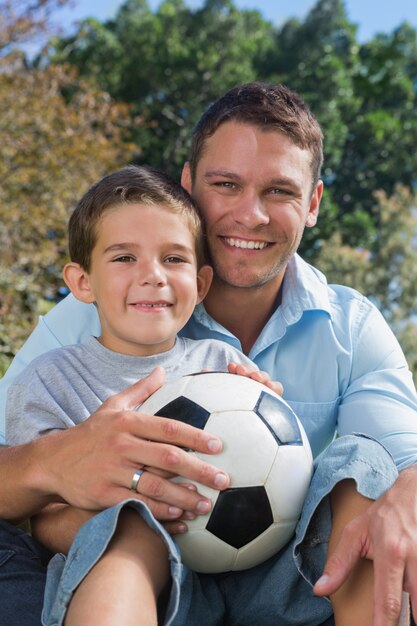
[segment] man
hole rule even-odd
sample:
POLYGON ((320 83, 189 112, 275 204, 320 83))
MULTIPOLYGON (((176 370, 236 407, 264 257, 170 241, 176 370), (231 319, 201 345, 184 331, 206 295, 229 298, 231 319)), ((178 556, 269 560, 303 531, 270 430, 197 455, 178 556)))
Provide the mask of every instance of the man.
MULTIPOLYGON (((192 338, 216 337, 242 348, 259 366, 284 383, 284 395, 304 423, 315 455, 325 451, 314 477, 315 504, 307 502, 294 548, 298 567, 311 583, 320 575, 328 548, 327 539, 318 546, 312 531, 331 495, 334 511, 342 501, 342 514, 335 516, 329 551, 333 555, 315 592, 330 595, 342 584, 360 556, 375 560, 375 601, 374 624, 387 626, 398 623, 402 587, 410 592, 417 605, 416 557, 417 547, 411 534, 417 523, 416 468, 403 469, 391 490, 392 472, 382 478, 387 459, 377 448, 367 449, 369 441, 358 437, 354 453, 342 438, 328 447, 337 429, 341 435, 359 431, 379 439, 392 453, 400 470, 417 461, 416 394, 400 348, 376 310, 352 290, 326 286, 324 278, 295 255, 305 226, 312 227, 316 223, 323 187, 319 177, 322 155, 321 130, 302 102, 284 87, 253 84, 233 89, 207 111, 195 131, 189 164, 184 167, 182 183, 192 193, 203 211, 215 278, 207 298, 184 330, 192 338), (363 505, 363 496, 378 500, 355 517, 363 505), (354 480, 362 497, 351 488, 354 480), (339 463, 336 468, 333 451, 337 452, 339 463)), ((101 509, 126 499, 132 472, 141 462, 142 440, 153 440, 151 466, 172 470, 169 442, 207 450, 207 439, 182 426, 140 419, 127 412, 161 383, 155 377, 115 397, 84 424, 30 444, 26 449, 5 450, 1 458, 7 473, 0 492, 0 514, 11 520, 34 512, 59 497, 81 508, 101 509), (48 460, 53 454, 57 470, 49 474, 48 460), (69 479, 66 471, 76 467, 69 479), (96 434, 98 419, 101 432, 96 434)), ((2 391, 22 365, 38 353, 62 343, 74 343, 84 334, 99 334, 93 309, 80 311, 72 300, 60 304, 42 321, 2 382, 2 391)), ((139 499, 145 500, 159 519, 175 518, 178 507, 199 512, 199 494, 189 493, 189 501, 177 503, 166 480, 146 471, 141 479, 139 499)), ((174 472, 213 485, 217 470, 205 464, 194 464, 176 452, 174 472)))

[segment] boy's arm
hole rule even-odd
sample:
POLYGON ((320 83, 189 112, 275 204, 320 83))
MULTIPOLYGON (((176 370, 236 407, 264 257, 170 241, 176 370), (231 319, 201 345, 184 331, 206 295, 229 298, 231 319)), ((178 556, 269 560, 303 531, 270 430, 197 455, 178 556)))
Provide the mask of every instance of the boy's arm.
POLYGON ((96 514, 96 512, 78 508, 62 503, 52 503, 35 516, 31 518, 31 526, 32 536, 45 546, 50 552, 67 554, 72 544, 76 534, 83 524, 96 514))

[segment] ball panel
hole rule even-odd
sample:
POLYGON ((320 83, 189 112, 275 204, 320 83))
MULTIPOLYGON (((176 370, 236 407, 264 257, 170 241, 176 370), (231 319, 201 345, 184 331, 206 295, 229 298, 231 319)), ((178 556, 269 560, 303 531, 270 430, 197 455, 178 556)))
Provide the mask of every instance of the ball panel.
POLYGON ((208 411, 198 404, 183 396, 179 396, 172 401, 160 408, 155 414, 155 415, 178 420, 184 422, 200 429, 204 429, 210 414, 208 411))
POLYGON ((135 410, 153 415, 163 407, 178 397, 184 395, 184 391, 188 384, 189 378, 187 377, 183 377, 175 381, 165 384, 155 392, 135 410))
POLYGON ((267 479, 265 485, 274 515, 274 521, 295 520, 299 517, 310 482, 313 468, 308 454, 306 454, 304 447, 288 446, 280 446, 276 461, 267 479))
POLYGON ((232 487, 262 485, 268 474, 278 451, 276 443, 265 424, 256 414, 251 411, 224 412, 211 414, 206 425, 206 430, 220 437, 223 443, 223 451, 215 456, 196 454, 200 458, 214 464, 228 473, 231 479, 232 487), (249 463, 248 459, 256 457, 256 463, 249 463))
POLYGON ((265 391, 262 391, 256 406, 255 411, 264 421, 279 445, 302 445, 302 438, 298 421, 291 408, 282 400, 265 391))
POLYGON ((236 557, 233 569, 235 571, 247 569, 263 562, 278 552, 291 538, 295 530, 296 522, 284 522, 275 524, 267 529, 263 534, 259 536, 249 544, 239 550, 236 557))
POLYGON ((245 377, 227 373, 208 372, 188 377, 189 382, 186 389, 185 395, 211 412, 242 410, 250 410, 256 405, 262 385, 256 381, 245 377))
POLYGON ((268 497, 263 487, 244 487, 236 489, 232 488, 220 492, 205 529, 229 545, 239 548, 249 543, 270 526, 273 522, 273 517, 268 497))
POLYGON ((216 537, 206 531, 189 531, 183 535, 176 535, 175 540, 180 549, 183 562, 191 569, 197 572, 204 573, 214 573, 232 571, 237 553, 236 549, 226 544, 216 537))

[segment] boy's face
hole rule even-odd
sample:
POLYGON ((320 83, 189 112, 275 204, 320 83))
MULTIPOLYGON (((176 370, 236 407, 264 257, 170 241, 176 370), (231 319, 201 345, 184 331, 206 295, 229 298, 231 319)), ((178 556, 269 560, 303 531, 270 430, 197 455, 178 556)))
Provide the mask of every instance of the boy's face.
POLYGON ((101 343, 110 349, 125 354, 145 356, 166 351, 173 347, 176 334, 185 324, 191 315, 196 304, 204 297, 211 279, 211 268, 204 266, 198 273, 196 266, 195 242, 184 217, 175 214, 163 208, 140 204, 124 204, 112 208, 104 214, 98 225, 98 240, 93 250, 90 272, 86 273, 76 264, 68 264, 64 273, 66 279, 75 296, 86 302, 96 302, 102 328, 101 343))

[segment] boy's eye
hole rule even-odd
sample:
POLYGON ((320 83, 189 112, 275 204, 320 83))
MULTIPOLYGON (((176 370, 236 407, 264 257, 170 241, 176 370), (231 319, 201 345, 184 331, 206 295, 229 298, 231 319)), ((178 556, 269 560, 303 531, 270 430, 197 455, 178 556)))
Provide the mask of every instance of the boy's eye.
POLYGON ((170 264, 183 263, 186 261, 182 258, 177 256, 172 255, 165 258, 165 262, 170 264))
POLYGON ((135 259, 131 256, 127 255, 123 255, 115 258, 112 262, 116 262, 125 263, 133 262, 135 259))

